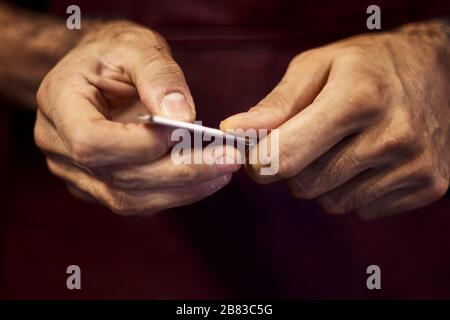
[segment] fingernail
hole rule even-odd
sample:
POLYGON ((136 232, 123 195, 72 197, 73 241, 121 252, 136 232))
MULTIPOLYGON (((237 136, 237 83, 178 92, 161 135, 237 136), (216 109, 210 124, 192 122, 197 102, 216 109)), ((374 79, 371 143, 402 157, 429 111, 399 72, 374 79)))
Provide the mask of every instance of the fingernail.
POLYGON ((230 174, 226 174, 222 176, 214 179, 209 182, 211 189, 218 189, 222 187, 227 184, 229 180, 230 174))
POLYGON ((178 92, 174 92, 167 95, 162 99, 160 107, 166 117, 176 120, 185 121, 190 121, 192 117, 192 111, 184 95, 178 92))

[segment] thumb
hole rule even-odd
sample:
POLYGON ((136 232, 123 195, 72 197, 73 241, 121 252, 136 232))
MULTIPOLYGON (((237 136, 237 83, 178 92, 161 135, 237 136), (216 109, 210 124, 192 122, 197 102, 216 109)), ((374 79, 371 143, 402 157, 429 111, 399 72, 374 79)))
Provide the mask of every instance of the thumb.
POLYGON ((255 106, 249 109, 249 111, 237 114, 230 117, 221 122, 220 126, 222 130, 231 129, 273 129, 278 127, 303 109, 310 105, 323 87, 327 79, 330 63, 318 56, 315 56, 312 51, 300 55, 293 59, 280 83, 262 100, 255 106))
POLYGON ((194 102, 182 71, 179 66, 167 52, 160 50, 159 51, 140 56, 137 61, 133 66, 131 72, 132 79, 137 88, 140 98, 142 102, 152 114, 158 115, 177 120, 191 122, 195 120, 195 109, 194 102))

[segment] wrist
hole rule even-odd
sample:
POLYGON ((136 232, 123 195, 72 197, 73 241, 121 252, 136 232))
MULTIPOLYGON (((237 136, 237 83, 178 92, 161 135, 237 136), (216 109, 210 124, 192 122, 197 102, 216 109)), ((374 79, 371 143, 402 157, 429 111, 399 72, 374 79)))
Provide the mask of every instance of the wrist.
POLYGON ((47 59, 43 61, 50 61, 51 67, 54 65, 71 50, 74 48, 89 34, 100 28, 103 22, 95 20, 90 20, 88 21, 83 21, 82 26, 80 30, 70 30, 66 28, 65 24, 60 22, 56 25, 49 25, 40 32, 39 35, 32 39, 34 43, 30 44, 35 54, 41 55, 40 58, 47 59))
POLYGON ((79 46, 83 46, 93 44, 108 44, 107 47, 112 44, 116 45, 125 44, 126 46, 131 45, 144 46, 151 46, 160 51, 166 52, 170 55, 171 54, 170 47, 162 36, 158 32, 133 22, 126 20, 112 20, 114 21, 99 22, 89 28, 82 36, 78 43, 79 46))
MULTIPOLYGON (((413 46, 416 47, 420 47, 424 50, 428 51, 428 56, 432 57, 444 72, 446 76, 450 77, 450 26, 450 21, 445 19, 437 19, 433 20, 408 24, 397 29, 397 32, 413 46)), ((447 78, 447 81, 450 81, 450 78, 447 78)))
POLYGON ((25 107, 34 108, 35 104, 35 94, 40 82, 45 75, 70 49, 76 45, 93 23, 89 21, 83 21, 82 30, 68 30, 64 20, 43 14, 39 14, 0 2, 0 27, 2 31, 0 35, 0 59, 2 63, 0 67, 0 98, 5 101, 25 107))

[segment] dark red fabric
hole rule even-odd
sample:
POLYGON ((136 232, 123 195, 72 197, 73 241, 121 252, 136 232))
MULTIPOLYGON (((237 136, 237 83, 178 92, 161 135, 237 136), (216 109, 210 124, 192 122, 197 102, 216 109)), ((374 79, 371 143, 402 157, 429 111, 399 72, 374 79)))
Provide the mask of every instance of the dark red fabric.
MULTIPOLYGON (((4 223, 0 296, 7 298, 223 298, 235 297, 256 298, 450 298, 450 240, 450 200, 444 199, 424 209, 370 223, 363 222, 353 215, 335 217, 324 214, 313 202, 293 200, 282 185, 257 186, 240 172, 226 188, 210 198, 190 206, 165 212, 148 219, 118 217, 104 209, 76 201, 68 195, 63 184, 46 171, 43 160, 31 145, 14 151, 14 167, 9 176, 14 186, 9 192, 4 223), (83 288, 79 293, 65 289, 65 266, 79 264, 83 275, 83 288), (365 286, 366 266, 377 263, 382 269, 382 291, 368 291, 365 286), (22 152, 32 149, 25 159, 22 152)), ((196 102, 198 118, 214 127, 225 117, 247 109, 258 101, 278 82, 291 58, 300 51, 364 31, 368 1, 176 1, 79 1, 83 17, 128 18, 157 29, 167 38, 184 72, 196 102)), ((450 14, 448 1, 377 1, 382 10, 382 26, 387 29, 410 21, 450 14)), ((64 16, 68 1, 56 1, 53 7, 54 13, 64 16)))

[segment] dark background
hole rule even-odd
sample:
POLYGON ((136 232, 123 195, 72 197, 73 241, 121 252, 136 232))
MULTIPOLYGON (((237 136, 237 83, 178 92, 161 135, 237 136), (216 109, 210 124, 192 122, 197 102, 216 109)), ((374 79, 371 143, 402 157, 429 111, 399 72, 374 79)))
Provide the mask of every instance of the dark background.
MULTIPOLYGON (((293 200, 280 184, 257 186, 240 171, 227 187, 211 197, 194 205, 165 212, 150 218, 126 218, 117 216, 103 208, 77 201, 68 194, 63 183, 48 173, 43 157, 34 145, 32 134, 35 114, 3 101, 0 110, 0 172, 1 184, 0 247, 0 298, 75 299, 254 298, 396 298, 409 299, 450 298, 450 199, 443 199, 424 209, 367 223, 351 214, 340 217, 327 215, 313 202, 293 200), (365 269, 372 264, 380 265, 382 274, 382 291, 367 291, 365 269), (82 272, 82 290, 67 291, 65 269, 72 264, 80 265, 82 272)), ((367 1, 142 1, 81 1, 82 17, 128 18, 154 28, 166 36, 185 74, 196 102, 198 118, 208 125, 215 126, 227 116, 247 109, 258 101, 278 82, 291 58, 301 51, 349 36, 366 32, 367 1)), ((450 15, 450 3, 446 1, 376 1, 382 11, 382 26, 384 30, 412 21, 450 15)), ((66 1, 50 2, 21 1, 33 7, 65 17, 66 1)))

